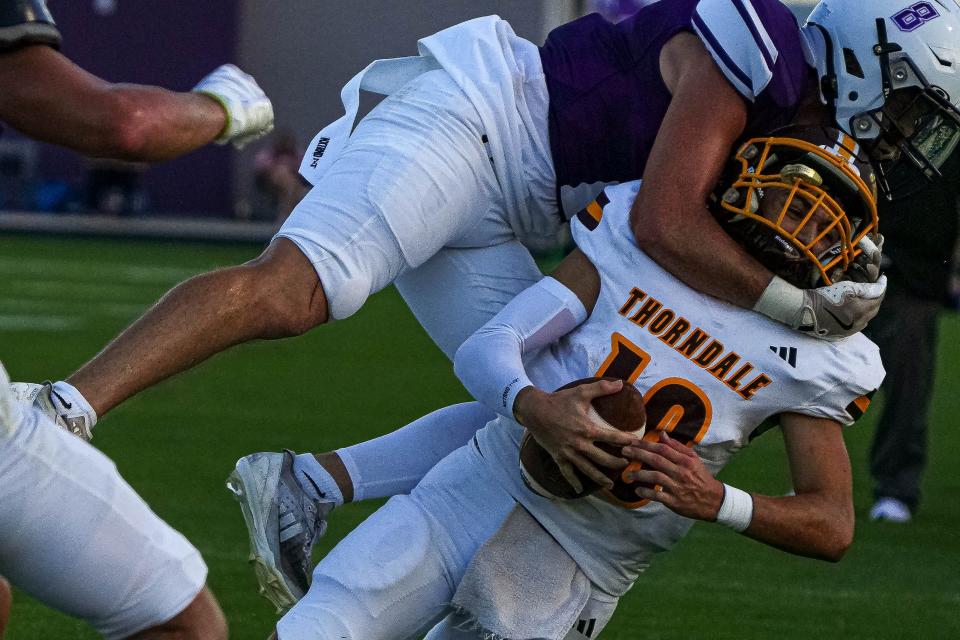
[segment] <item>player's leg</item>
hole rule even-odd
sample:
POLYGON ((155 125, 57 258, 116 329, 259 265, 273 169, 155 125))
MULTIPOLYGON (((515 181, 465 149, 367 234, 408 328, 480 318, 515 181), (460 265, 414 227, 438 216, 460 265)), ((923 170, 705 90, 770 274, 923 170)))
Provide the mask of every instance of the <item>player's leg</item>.
POLYGON ((173 618, 161 624, 130 636, 130 640, 227 640, 227 623, 216 599, 210 590, 205 587, 189 605, 173 618))
POLYGON ((67 380, 91 406, 96 415, 101 416, 125 399, 170 376, 194 366, 228 347, 254 339, 281 338, 300 334, 327 320, 327 306, 324 291, 311 264, 297 247, 287 239, 277 238, 257 259, 245 264, 200 275, 179 284, 67 380))
MULTIPOLYGON (((467 403, 441 409, 387 435, 333 452, 299 455, 293 462, 288 477, 282 476, 281 454, 255 454, 238 462, 234 483, 248 528, 256 572, 267 597, 280 608, 288 607, 300 597, 307 585, 313 546, 325 529, 325 519, 333 507, 346 501, 385 497, 410 492, 428 470, 452 451, 467 443, 495 414, 478 403, 467 403)), ((451 358, 457 346, 495 314, 518 293, 543 277, 528 250, 515 240, 478 248, 444 248, 419 268, 405 272, 396 283, 408 304, 433 338, 451 358)), ((482 230, 472 230, 476 241, 493 240, 493 234, 510 232, 491 223, 482 230), (485 238, 475 236, 479 233, 490 234, 485 238)))
POLYGON ((283 611, 291 606, 306 592, 312 567, 312 548, 326 529, 326 519, 333 508, 345 501, 389 496, 410 492, 433 465, 464 444, 492 417, 492 413, 477 403, 464 403, 436 411, 380 439, 326 454, 258 453, 240 459, 227 484, 239 501, 250 540, 251 560, 264 595, 283 611), (423 441, 423 433, 434 435, 434 441, 423 441))
MULTIPOLYGON (((440 349, 452 360, 457 348, 471 335, 495 315, 515 296, 541 279, 543 275, 529 251, 523 244, 512 237, 508 240, 479 247, 446 247, 419 268, 405 272, 397 279, 396 287, 417 319, 440 349)), ((498 228, 491 224, 483 230, 493 235, 498 228)), ((509 230, 503 230, 500 236, 506 236, 509 230)))
MULTIPOLYGON (((431 337, 450 358, 462 342, 491 318, 516 295, 543 277, 528 249, 514 240, 490 246, 474 248, 444 248, 421 266, 402 274, 395 283, 408 305, 431 337)), ((297 473, 308 477, 305 487, 316 486, 338 503, 391 496, 411 491, 427 471, 448 454, 469 441, 475 432, 496 416, 478 403, 465 403, 438 410, 384 436, 332 452, 298 457, 297 473)))
POLYGON ((420 76, 381 103, 358 126, 344 152, 288 218, 269 249, 252 263, 199 276, 179 285, 103 351, 67 380, 100 416, 130 396, 235 344, 257 338, 276 338, 300 334, 330 318, 344 319, 359 309, 368 296, 391 283, 402 271, 419 266, 452 240, 484 221, 502 219, 502 193, 482 142, 484 131, 474 106, 444 71, 432 71, 420 76))
POLYGON ((152 631, 159 638, 226 638, 226 626, 215 602, 206 595, 197 600, 205 584, 206 568, 198 552, 179 534, 157 517, 118 474, 114 465, 102 453, 59 429, 38 412, 29 409, 15 414, 3 408, 12 405, 4 372, 0 373, 0 446, 0 572, 14 584, 50 606, 91 623, 101 634, 114 639, 152 631))
POLYGON ((477 451, 466 445, 439 463, 408 496, 396 496, 345 538, 317 565, 309 591, 277 624, 279 640, 327 638, 377 640, 397 640, 418 637, 445 615, 456 586, 479 545, 494 533, 515 503, 489 473, 477 451))
POLYGON ((875 503, 870 512, 871 519, 898 522, 908 522, 919 506, 921 495, 921 482, 927 459, 928 417, 936 367, 936 351, 938 336, 938 320, 941 308, 939 301, 926 300, 910 294, 901 287, 891 286, 881 311, 868 327, 865 333, 878 345, 887 373, 882 386, 884 394, 884 409, 878 421, 870 451, 870 470, 874 485, 875 503), (902 338, 907 335, 911 336, 910 341, 902 338))

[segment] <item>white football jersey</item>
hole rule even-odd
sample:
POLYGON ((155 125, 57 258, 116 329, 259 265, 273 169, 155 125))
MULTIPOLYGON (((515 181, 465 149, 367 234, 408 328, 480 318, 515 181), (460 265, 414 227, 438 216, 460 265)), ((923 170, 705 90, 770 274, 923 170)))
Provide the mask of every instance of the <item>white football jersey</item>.
MULTIPOLYGON (((808 337, 766 317, 696 292, 657 265, 636 246, 629 224, 629 211, 639 188, 639 180, 610 188, 571 222, 574 241, 599 270, 602 288, 592 314, 574 331, 526 361, 527 372, 536 386, 550 391, 581 377, 609 375, 627 379, 643 392, 648 414, 647 433, 661 429, 693 447, 714 475, 754 437, 776 423, 776 416, 789 411, 850 425, 862 414, 885 375, 877 347, 861 333, 833 343, 808 337)), ((542 499, 523 484, 519 471, 518 446, 524 430, 513 422, 502 417, 479 432, 475 443, 513 496, 530 511, 570 553, 593 582, 613 596, 625 592, 657 551, 669 550, 693 524, 659 504, 640 502, 627 509, 595 495, 577 501, 542 499)))

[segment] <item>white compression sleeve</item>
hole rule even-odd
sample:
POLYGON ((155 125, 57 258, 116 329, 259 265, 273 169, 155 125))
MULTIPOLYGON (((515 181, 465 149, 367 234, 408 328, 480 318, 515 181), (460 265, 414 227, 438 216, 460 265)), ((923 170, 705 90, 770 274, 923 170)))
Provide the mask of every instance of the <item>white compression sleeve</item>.
POLYGON ((454 363, 455 372, 466 388, 477 400, 506 417, 513 418, 513 403, 520 390, 532 384, 524 368, 523 357, 554 342, 574 329, 586 319, 587 313, 582 303, 572 291, 551 277, 546 277, 519 294, 496 315, 461 345, 455 356, 454 363))

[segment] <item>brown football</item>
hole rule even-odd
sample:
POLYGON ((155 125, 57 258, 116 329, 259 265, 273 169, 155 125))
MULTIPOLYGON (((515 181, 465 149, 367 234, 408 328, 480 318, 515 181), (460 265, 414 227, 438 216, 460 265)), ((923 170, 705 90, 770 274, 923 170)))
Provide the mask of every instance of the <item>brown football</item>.
MULTIPOLYGON (((536 493, 549 498, 574 499, 590 494, 599 489, 599 485, 579 471, 575 470, 584 490, 578 493, 563 476, 553 458, 536 440, 530 432, 526 432, 520 447, 520 463, 522 476, 528 487, 536 493)), ((631 384, 625 382, 622 389, 616 393, 592 399, 592 406, 604 420, 618 429, 642 436, 646 421, 646 414, 642 394, 631 384)), ((610 493, 627 495, 625 483, 620 479, 621 471, 599 466, 616 484, 610 493)), ((596 382, 602 379, 611 380, 616 378, 591 377, 574 381, 563 386, 559 390, 596 382)), ((619 458, 620 452, 616 447, 603 443, 598 443, 598 447, 619 458)))

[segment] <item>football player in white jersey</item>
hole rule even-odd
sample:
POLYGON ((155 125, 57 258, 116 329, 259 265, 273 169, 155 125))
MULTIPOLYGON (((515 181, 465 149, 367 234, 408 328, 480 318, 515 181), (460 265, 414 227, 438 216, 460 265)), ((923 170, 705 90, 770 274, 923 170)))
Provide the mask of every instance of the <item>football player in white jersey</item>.
MULTIPOLYGON (((790 552, 836 562, 853 539, 851 475, 841 430, 862 414, 884 374, 876 347, 860 333, 835 343, 818 340, 684 286, 638 249, 630 231, 629 210, 640 184, 636 182, 609 188, 571 223, 578 248, 553 274, 521 293, 458 350, 454 366, 469 391, 500 416, 431 470, 409 495, 396 496, 336 546, 316 567, 309 592, 277 624, 279 640, 315 638, 408 638, 431 629, 428 639, 524 636, 532 623, 545 639, 597 637, 622 596, 657 553, 671 548, 697 519, 722 523, 753 538, 790 552), (610 487, 597 466, 623 469, 627 463, 596 448, 596 441, 631 442, 621 451, 632 463, 621 475, 632 487, 569 501, 539 495, 524 482, 517 458, 524 427, 568 470, 574 466, 610 487), (713 478, 731 457, 776 421, 783 430, 796 495, 785 497, 752 495, 713 478), (615 376, 645 392, 647 433, 641 441, 588 420, 590 390, 549 391, 590 375, 615 376), (511 594, 524 594, 523 608, 511 607, 511 594)), ((859 241, 877 231, 872 169, 857 158, 855 143, 835 130, 814 129, 747 141, 737 152, 733 171, 717 190, 713 209, 724 227, 763 263, 797 287, 861 278, 854 263, 859 241)))

